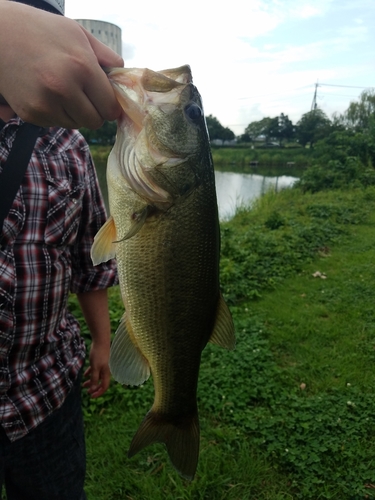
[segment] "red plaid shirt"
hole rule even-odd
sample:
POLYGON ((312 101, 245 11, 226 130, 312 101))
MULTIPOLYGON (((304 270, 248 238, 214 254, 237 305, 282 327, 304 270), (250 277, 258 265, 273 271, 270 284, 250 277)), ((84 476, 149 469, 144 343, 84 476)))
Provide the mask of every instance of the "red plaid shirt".
MULTIPOLYGON (((80 335, 78 322, 67 310, 67 299, 70 292, 76 293, 106 288, 117 282, 114 261, 95 267, 91 263, 90 250, 94 236, 105 220, 105 211, 88 146, 78 131, 51 127, 46 134, 38 139, 24 179, 3 228, 4 239, 0 254, 0 422, 10 440, 14 441, 42 422, 51 412, 63 403, 84 362, 85 352, 84 342, 80 335)), ((0 183, 2 167, 10 151, 20 119, 16 118, 9 121, 0 131, 0 183)))

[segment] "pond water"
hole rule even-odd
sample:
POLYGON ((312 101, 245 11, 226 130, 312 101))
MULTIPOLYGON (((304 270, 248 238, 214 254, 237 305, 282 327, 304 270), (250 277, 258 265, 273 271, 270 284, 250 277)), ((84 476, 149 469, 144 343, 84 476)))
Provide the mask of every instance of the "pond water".
MULTIPOLYGON (((299 178, 285 175, 271 177, 257 174, 242 174, 231 172, 227 172, 215 171, 215 176, 220 220, 226 220, 231 218, 235 213, 236 208, 240 205, 247 205, 271 188, 278 190, 291 186, 299 178)), ((97 172, 103 196, 108 209, 108 199, 105 172, 106 166, 97 162, 97 172)))
POLYGON ((227 172, 215 171, 215 176, 219 213, 220 220, 226 220, 230 218, 235 214, 236 208, 241 205, 248 205, 257 198, 272 188, 278 191, 284 188, 292 186, 299 178, 283 175, 275 177, 271 177, 255 174, 242 174, 231 172, 227 172))

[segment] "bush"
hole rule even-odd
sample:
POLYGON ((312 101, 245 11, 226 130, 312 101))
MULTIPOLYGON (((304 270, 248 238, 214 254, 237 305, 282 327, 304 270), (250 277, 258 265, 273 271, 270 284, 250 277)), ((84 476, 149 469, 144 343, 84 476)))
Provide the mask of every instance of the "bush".
POLYGON ((372 167, 367 167, 356 157, 347 157, 344 161, 336 160, 329 161, 326 166, 318 163, 307 169, 303 174, 295 186, 301 188, 304 193, 308 191, 313 193, 324 190, 337 189, 345 189, 357 186, 366 186, 375 185, 375 171, 372 167))

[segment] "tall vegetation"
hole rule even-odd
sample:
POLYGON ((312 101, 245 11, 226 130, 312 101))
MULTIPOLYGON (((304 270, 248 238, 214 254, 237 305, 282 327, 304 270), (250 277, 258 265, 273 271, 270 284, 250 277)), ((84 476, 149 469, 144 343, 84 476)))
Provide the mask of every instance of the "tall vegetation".
POLYGON ((281 113, 281 115, 273 118, 268 117, 261 119, 263 120, 253 122, 248 125, 245 130, 245 136, 254 142, 260 139, 264 139, 266 145, 272 141, 277 141, 281 147, 284 141, 293 139, 295 132, 295 128, 288 116, 281 113))
POLYGON ((309 144, 312 149, 318 140, 323 139, 329 130, 331 126, 331 122, 322 110, 317 108, 304 114, 300 120, 297 124, 296 132, 296 136, 299 142, 303 147, 309 144))
POLYGON ((227 127, 225 127, 221 124, 217 118, 209 114, 206 118, 207 127, 209 136, 211 141, 218 140, 223 142, 227 141, 231 141, 235 139, 235 133, 227 127))
POLYGON ((325 128, 325 137, 316 142, 312 165, 301 178, 299 185, 305 191, 315 192, 322 189, 343 188, 349 186, 368 186, 375 185, 375 94, 371 92, 363 92, 359 102, 352 102, 347 110, 343 115, 336 117, 334 123, 325 128))
POLYGON ((366 90, 361 95, 358 101, 351 102, 347 110, 341 115, 335 114, 331 119, 318 107, 302 115, 301 119, 295 124, 283 113, 275 117, 265 117, 260 120, 249 123, 245 129, 243 136, 239 137, 245 142, 254 142, 260 139, 264 140, 266 144, 275 141, 281 146, 290 141, 296 141, 303 146, 314 147, 318 141, 337 131, 342 131, 361 133, 374 128, 373 122, 375 115, 375 91, 371 90, 366 90))
POLYGON ((347 110, 338 120, 346 127, 353 130, 360 130, 369 129, 371 125, 371 121, 375 115, 375 90, 367 90, 362 93, 358 102, 351 102, 347 110))

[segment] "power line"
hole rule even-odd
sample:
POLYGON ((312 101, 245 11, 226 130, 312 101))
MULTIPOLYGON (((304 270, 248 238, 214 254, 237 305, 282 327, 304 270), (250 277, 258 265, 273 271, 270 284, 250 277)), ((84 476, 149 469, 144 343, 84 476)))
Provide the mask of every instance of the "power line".
POLYGON ((322 85, 327 86, 339 87, 348 88, 366 89, 375 89, 375 87, 363 87, 357 86, 343 85, 327 84, 323 83, 315 84, 315 85, 322 86, 322 85))
POLYGON ((318 105, 317 102, 317 91, 319 86, 328 86, 333 87, 348 88, 363 89, 361 90, 368 89, 375 89, 375 87, 366 87, 356 86, 344 85, 332 84, 318 83, 318 81, 315 85, 315 89, 312 103, 311 107, 311 111, 316 110, 318 105))
POLYGON ((341 94, 329 93, 323 94, 325 93, 321 94, 320 93, 320 97, 338 97, 352 98, 354 99, 359 97, 356 95, 347 95, 341 94))

